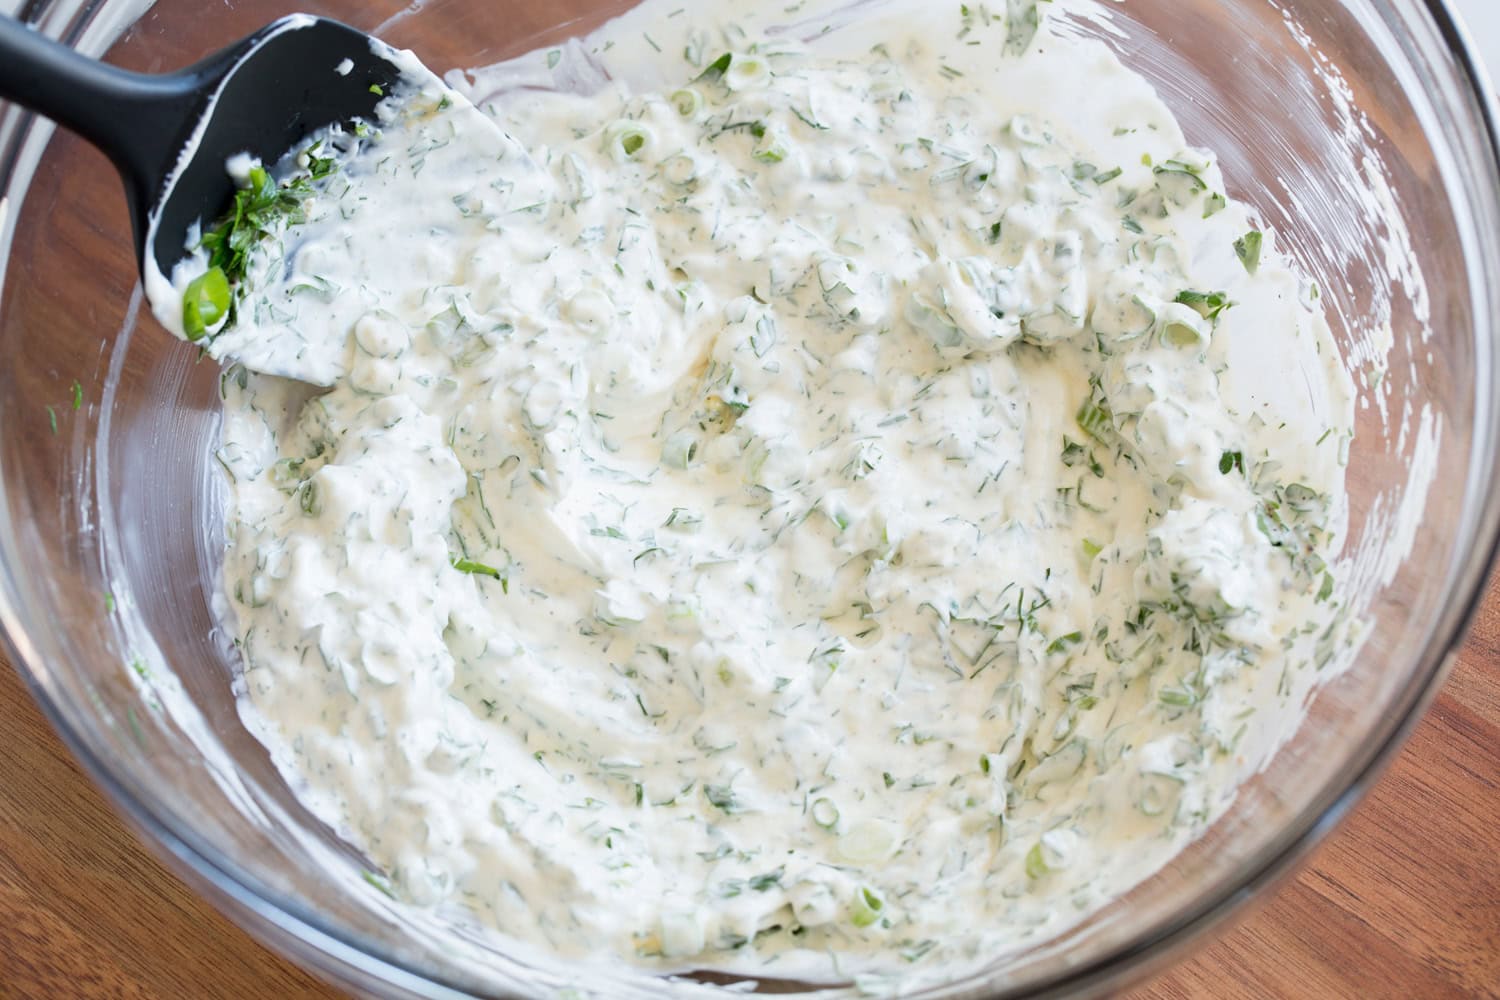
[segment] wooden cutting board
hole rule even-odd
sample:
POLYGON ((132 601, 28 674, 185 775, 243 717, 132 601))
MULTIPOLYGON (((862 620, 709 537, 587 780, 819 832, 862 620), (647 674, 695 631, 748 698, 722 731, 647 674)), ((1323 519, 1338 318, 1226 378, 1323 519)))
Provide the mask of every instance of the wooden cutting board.
MULTIPOLYGON (((1400 998, 1500 997, 1500 587, 1492 587, 1455 671, 1411 740, 1371 795, 1315 854, 1302 872, 1231 929, 1132 993, 1131 998, 1381 997, 1400 998)), ((0 998, 275 998, 297 1000, 343 996, 254 943, 162 867, 118 821, 41 717, 9 665, 0 658, 0 998)))

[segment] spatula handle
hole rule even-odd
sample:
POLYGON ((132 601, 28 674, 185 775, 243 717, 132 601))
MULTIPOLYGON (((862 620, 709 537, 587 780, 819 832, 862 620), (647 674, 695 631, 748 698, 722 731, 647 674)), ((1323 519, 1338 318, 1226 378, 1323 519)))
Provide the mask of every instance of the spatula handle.
POLYGON ((13 19, 0 16, 0 97, 30 108, 70 129, 100 148, 127 174, 151 175, 169 142, 194 109, 194 81, 176 75, 155 76, 133 73, 88 58, 13 19))

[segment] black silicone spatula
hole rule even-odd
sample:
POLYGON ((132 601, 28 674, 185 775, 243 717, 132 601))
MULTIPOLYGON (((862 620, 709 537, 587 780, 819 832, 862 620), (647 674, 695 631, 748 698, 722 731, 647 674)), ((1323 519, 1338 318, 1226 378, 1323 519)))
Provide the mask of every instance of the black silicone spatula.
POLYGON ((332 20, 292 14, 194 65, 173 74, 151 75, 128 72, 82 56, 11 19, 0 17, 0 97, 30 108, 80 135, 106 153, 122 175, 131 211, 138 257, 143 273, 151 260, 165 276, 182 256, 189 229, 195 222, 213 220, 232 200, 234 188, 225 168, 228 157, 246 152, 271 164, 311 132, 336 122, 369 117, 402 72, 386 55, 390 50, 363 33, 332 20))

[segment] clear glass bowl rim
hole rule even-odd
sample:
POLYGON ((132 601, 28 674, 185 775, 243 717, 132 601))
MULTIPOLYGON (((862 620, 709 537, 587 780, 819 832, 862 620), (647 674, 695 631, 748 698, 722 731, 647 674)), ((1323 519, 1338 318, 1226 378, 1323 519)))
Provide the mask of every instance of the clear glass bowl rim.
MULTIPOLYGON (((1093 995, 1141 978, 1168 963, 1196 940, 1289 876, 1373 786, 1438 693, 1481 602, 1500 541, 1500 490, 1485 489, 1500 469, 1500 361, 1475 386, 1475 443, 1469 466, 1481 473, 1466 485, 1469 493, 1483 493, 1468 526, 1462 527, 1454 551, 1469 553, 1452 577, 1449 601, 1384 727, 1355 754, 1342 786, 1330 786, 1230 877, 1209 888, 1169 920, 1145 929, 1127 944, 1101 954, 1050 981, 998 989, 993 998, 1093 995)), ((0 644, 43 714, 96 786, 153 852, 243 929, 268 946, 337 984, 398 996, 457 998, 477 996, 461 987, 383 956, 373 942, 327 925, 318 912, 270 890, 206 840, 153 807, 151 796, 117 773, 49 693, 33 663, 33 645, 17 610, 15 568, 0 552, 0 644)), ((1458 80, 1476 102, 1484 150, 1500 170, 1500 103, 1467 32, 1450 9, 1448 0, 1417 0, 1430 16, 1457 68, 1458 80)), ((31 24, 63 21, 59 40, 75 46, 108 0, 78 0, 71 4, 23 3, 16 17, 31 24)), ((1491 334, 1491 347, 1500 346, 1500 313, 1475 314, 1478 332, 1491 334)), ((9 145, 18 151, 37 121, 22 113, 9 145)), ((0 163, 0 179, 8 179, 14 160, 0 163)), ((1500 276, 1499 258, 1488 261, 1487 273, 1500 276)), ((1500 218, 1492 218, 1492 231, 1500 233, 1500 218)))

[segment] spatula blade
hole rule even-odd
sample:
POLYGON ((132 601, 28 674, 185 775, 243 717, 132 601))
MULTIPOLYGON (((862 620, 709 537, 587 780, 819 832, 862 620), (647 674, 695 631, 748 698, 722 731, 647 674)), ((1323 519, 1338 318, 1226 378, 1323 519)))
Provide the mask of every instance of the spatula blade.
POLYGON ((211 221, 231 203, 235 188, 225 168, 230 157, 244 152, 271 164, 310 133, 334 123, 374 116, 376 105, 398 80, 402 70, 386 56, 392 50, 365 34, 336 21, 305 15, 292 15, 273 23, 244 41, 240 55, 208 103, 149 219, 146 269, 166 278, 183 255, 192 226, 211 221))

